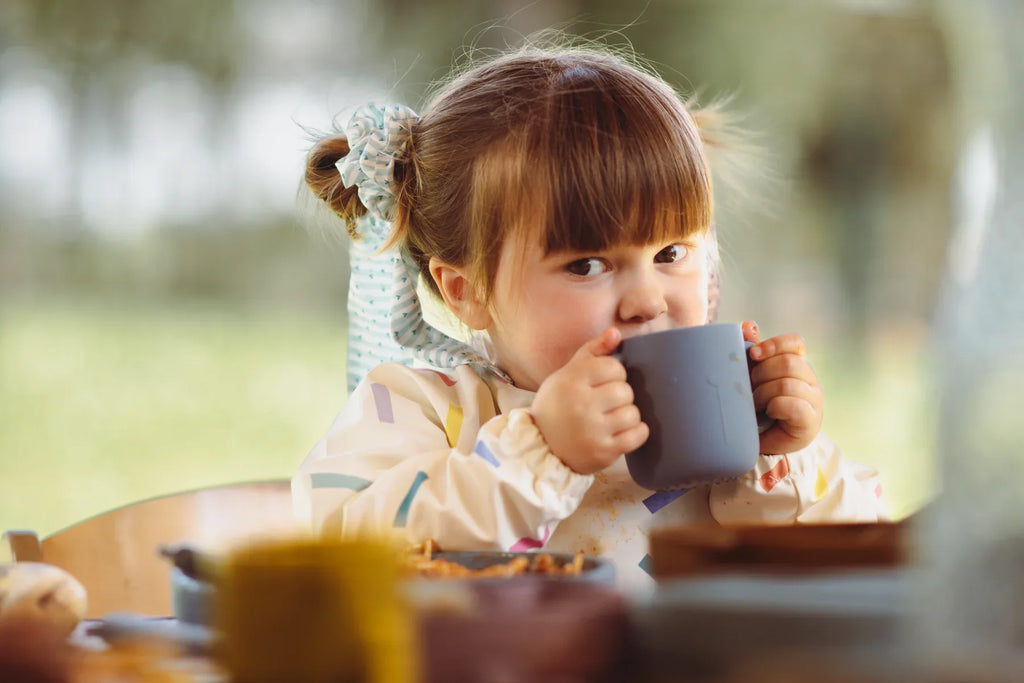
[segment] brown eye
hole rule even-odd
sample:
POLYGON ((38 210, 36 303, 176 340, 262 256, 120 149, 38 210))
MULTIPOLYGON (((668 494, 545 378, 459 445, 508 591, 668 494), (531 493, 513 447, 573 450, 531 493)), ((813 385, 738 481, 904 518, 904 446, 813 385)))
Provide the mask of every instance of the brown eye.
POLYGON ((680 244, 674 244, 662 249, 655 257, 654 261, 657 263, 675 263, 686 258, 688 251, 687 247, 680 244))
POLYGON ((594 276, 605 272, 607 269, 603 261, 597 258, 587 258, 575 260, 566 265, 567 272, 577 276, 583 277, 594 276))

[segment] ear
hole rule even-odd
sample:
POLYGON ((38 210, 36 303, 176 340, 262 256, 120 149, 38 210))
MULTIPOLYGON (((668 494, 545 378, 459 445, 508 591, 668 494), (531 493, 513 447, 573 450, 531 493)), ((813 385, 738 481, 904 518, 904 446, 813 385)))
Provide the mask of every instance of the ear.
POLYGON ((430 274, 437 286, 447 307, 462 323, 475 330, 483 330, 490 326, 492 318, 486 306, 479 298, 471 284, 465 267, 452 266, 432 256, 429 262, 430 274))

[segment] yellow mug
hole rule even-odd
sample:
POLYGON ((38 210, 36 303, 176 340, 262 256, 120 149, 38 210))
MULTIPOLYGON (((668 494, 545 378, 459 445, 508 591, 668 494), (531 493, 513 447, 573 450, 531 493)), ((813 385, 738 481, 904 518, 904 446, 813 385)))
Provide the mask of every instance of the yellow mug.
POLYGON ((395 547, 376 540, 331 541, 308 539, 262 541, 230 552, 217 581, 217 595, 214 605, 214 625, 219 634, 218 657, 236 683, 247 683, 369 681, 403 683, 415 681, 417 672, 415 633, 411 612, 399 592, 399 567, 395 547))

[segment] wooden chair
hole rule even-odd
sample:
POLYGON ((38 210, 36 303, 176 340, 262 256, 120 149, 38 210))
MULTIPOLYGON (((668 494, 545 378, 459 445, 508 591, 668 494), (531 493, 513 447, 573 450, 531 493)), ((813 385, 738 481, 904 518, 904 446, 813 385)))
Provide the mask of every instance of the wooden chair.
POLYGON ((171 563, 156 552, 159 545, 184 541, 215 551, 256 537, 289 533, 297 530, 293 515, 289 480, 244 483, 208 488, 163 496, 134 503, 95 516, 40 540, 33 532, 11 531, 4 534, 13 560, 43 562, 63 568, 81 582, 88 594, 87 618, 96 618, 111 612, 129 612, 157 616, 171 615, 170 578, 171 563))

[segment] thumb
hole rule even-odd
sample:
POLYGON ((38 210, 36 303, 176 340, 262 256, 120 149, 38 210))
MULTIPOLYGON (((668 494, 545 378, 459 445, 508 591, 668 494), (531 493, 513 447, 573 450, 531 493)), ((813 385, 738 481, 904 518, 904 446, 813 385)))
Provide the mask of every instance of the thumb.
POLYGON ((622 335, 621 331, 614 327, 609 327, 603 331, 600 335, 587 341, 579 348, 574 357, 580 359, 584 358, 606 356, 614 352, 618 347, 622 340, 622 335))

